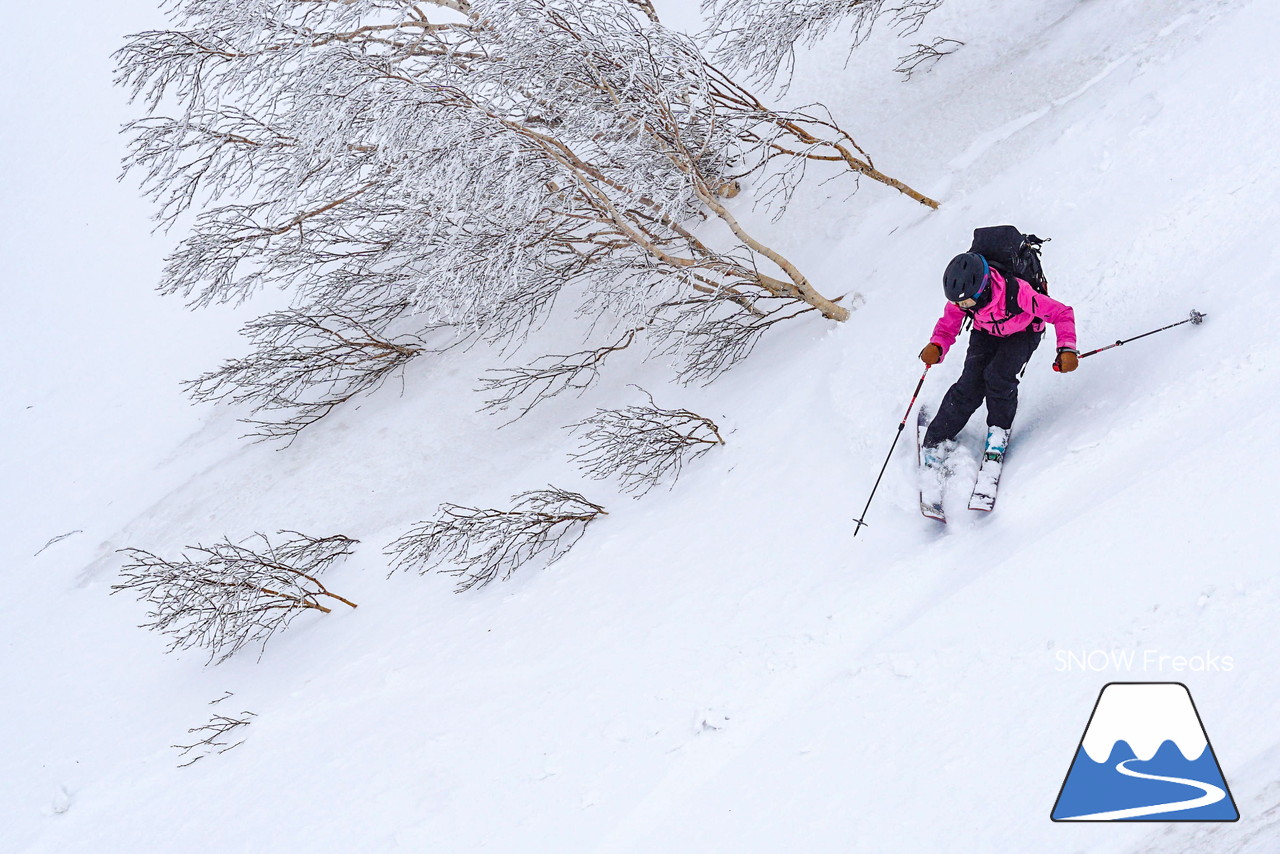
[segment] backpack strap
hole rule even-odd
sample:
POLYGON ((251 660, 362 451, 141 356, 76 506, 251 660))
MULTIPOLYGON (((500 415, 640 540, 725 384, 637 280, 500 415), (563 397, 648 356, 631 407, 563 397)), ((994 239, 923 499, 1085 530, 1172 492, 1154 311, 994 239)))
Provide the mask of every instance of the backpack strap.
POLYGON ((1005 276, 1005 299, 1006 317, 1013 317, 1024 312, 1019 303, 1018 296, 1021 285, 1021 280, 1015 276, 1005 276))
POLYGON ((1019 284, 1020 279, 1003 265, 989 262, 990 266, 999 272, 1004 281, 1005 293, 1005 307, 1006 319, 1011 318, 1019 314, 1024 313, 1018 301, 1018 295, 1020 288, 1019 284))
MULTIPOLYGON (((1034 284, 1011 274, 1006 274, 1002 271, 1005 281, 1005 298, 1006 320, 1025 312, 1018 303, 1018 295, 1024 282, 1031 288, 1034 293, 1047 293, 1047 288, 1043 291, 1034 284), (1016 287, 1011 287, 1010 282, 1015 283, 1016 287)), ((1044 320, 1038 316, 1033 318, 1032 323, 1026 328, 1034 330, 1039 323, 1039 331, 1043 331, 1044 320)))

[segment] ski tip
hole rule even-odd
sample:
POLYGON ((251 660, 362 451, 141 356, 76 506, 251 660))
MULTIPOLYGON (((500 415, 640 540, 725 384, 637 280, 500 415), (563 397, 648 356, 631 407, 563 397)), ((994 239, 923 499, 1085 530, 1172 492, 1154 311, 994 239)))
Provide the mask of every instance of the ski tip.
POLYGON ((994 491, 975 491, 971 494, 968 506, 970 510, 989 512, 993 509, 996 502, 996 495, 994 491))
POLYGON ((945 523, 947 520, 944 512, 942 508, 929 505, 921 505, 921 512, 923 516, 945 523))

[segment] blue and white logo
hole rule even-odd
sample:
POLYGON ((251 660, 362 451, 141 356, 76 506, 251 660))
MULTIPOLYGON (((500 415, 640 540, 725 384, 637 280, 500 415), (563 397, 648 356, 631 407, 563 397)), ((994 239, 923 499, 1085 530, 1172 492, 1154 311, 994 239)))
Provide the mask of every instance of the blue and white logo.
POLYGON ((1237 821, 1239 814, 1188 689, 1182 683, 1110 683, 1101 692, 1050 817, 1055 821, 1237 821))

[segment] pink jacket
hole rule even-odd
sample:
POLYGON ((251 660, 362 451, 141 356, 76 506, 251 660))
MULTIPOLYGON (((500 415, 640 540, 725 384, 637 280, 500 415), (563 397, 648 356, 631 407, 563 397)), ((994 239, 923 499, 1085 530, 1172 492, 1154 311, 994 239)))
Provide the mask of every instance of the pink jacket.
MULTIPOLYGON (((1013 278, 1012 282, 1018 287, 1017 302, 1022 311, 1011 316, 1006 314, 1006 280, 996 269, 991 269, 988 287, 992 289, 991 299, 973 314, 973 328, 998 337, 1008 337, 1029 327, 1037 318, 1054 325, 1058 347, 1075 349, 1077 344, 1073 308, 1035 291, 1025 280, 1013 278)), ((944 358, 960 331, 966 312, 950 302, 935 326, 930 342, 940 346, 944 358)))

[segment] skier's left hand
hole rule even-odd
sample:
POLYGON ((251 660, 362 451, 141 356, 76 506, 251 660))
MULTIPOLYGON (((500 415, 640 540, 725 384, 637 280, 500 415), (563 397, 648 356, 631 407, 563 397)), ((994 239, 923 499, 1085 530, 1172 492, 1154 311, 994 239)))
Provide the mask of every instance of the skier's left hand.
POLYGON ((1068 373, 1075 370, 1078 366, 1079 356, 1074 350, 1066 349, 1061 349, 1058 354, 1053 365, 1054 372, 1068 373))

